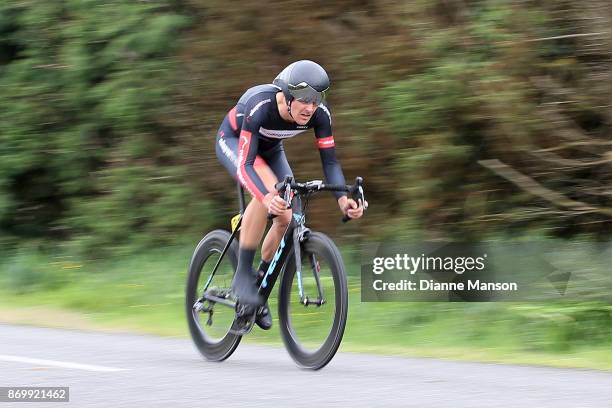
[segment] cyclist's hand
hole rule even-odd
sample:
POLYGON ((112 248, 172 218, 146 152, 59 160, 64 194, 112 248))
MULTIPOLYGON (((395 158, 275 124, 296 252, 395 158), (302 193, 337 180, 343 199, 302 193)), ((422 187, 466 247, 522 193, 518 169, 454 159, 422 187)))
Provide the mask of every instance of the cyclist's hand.
MULTIPOLYGON (((353 219, 362 217, 364 208, 364 205, 359 204, 354 200, 343 195, 338 201, 341 210, 344 214, 353 219)), ((366 200, 365 205, 366 209, 368 204, 366 200)))
POLYGON ((272 193, 268 193, 264 198, 264 204, 268 211, 268 213, 279 216, 284 214, 285 211, 287 211, 287 203, 279 196, 272 193))

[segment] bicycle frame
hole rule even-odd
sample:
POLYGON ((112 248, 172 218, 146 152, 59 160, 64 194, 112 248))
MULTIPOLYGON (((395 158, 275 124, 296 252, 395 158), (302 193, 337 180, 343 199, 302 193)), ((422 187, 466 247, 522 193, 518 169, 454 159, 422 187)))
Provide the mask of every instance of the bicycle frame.
MULTIPOLYGON (((305 296, 303 289, 300 243, 306 239, 310 231, 305 225, 305 213, 297 194, 292 200, 292 202, 297 201, 301 210, 300 214, 294 213, 291 221, 281 239, 268 268, 261 280, 259 287, 259 292, 266 302, 272 290, 292 251, 295 258, 296 272, 300 302, 305 305, 309 305, 313 304, 319 306, 325 303, 323 296, 323 292, 319 278, 319 265, 314 254, 310 254, 310 259, 313 273, 318 291, 318 296, 316 300, 312 300, 305 296)), ((205 285, 204 290, 203 298, 207 300, 231 306, 233 303, 213 295, 207 295, 206 292, 222 260, 241 227, 242 219, 244 215, 244 208, 243 189, 239 185, 239 198, 241 206, 241 214, 236 226, 231 235, 205 285)))
POLYGON ((273 287, 281 271, 284 267, 291 252, 293 252, 295 261, 297 279, 300 302, 305 305, 316 304, 319 306, 325 303, 318 275, 318 263, 314 254, 310 254, 310 259, 314 276, 318 290, 318 298, 314 301, 307 298, 304 294, 302 276, 301 249, 300 243, 306 240, 310 231, 305 225, 305 214, 294 214, 291 221, 280 242, 270 264, 261 281, 259 291, 266 300, 267 300, 273 287))

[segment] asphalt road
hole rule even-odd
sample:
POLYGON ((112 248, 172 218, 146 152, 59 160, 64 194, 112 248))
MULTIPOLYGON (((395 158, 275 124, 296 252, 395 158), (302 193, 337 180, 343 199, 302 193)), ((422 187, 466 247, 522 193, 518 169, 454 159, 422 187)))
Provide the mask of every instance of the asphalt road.
POLYGON ((223 363, 210 363, 202 359, 189 340, 136 335, 112 334, 6 325, 0 324, 0 386, 70 386, 70 403, 0 403, 0 407, 57 406, 90 407, 237 407, 377 407, 497 407, 578 408, 612 406, 612 372, 590 371, 458 362, 339 353, 325 369, 315 372, 298 369, 284 349, 241 344, 233 356, 223 363))

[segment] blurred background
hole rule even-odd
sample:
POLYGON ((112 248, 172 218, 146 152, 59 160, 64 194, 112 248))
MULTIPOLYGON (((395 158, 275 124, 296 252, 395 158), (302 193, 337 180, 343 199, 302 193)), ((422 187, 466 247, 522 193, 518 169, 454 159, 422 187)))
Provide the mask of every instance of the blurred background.
MULTIPOLYGON (((544 304, 372 304, 359 302, 359 245, 391 239, 561 240, 591 248, 609 240, 612 229, 612 5, 606 0, 457 0, 219 1, 3 0, 0 9, 0 320, 85 327, 109 327, 185 336, 187 332, 182 310, 183 285, 190 254, 201 236, 214 228, 229 228, 229 218, 238 211, 235 184, 215 158, 214 138, 223 117, 248 87, 270 82, 283 67, 297 59, 313 59, 326 68, 333 82, 329 96, 337 149, 347 180, 363 175, 370 208, 362 220, 344 226, 332 196, 314 200, 309 215, 310 227, 327 232, 342 248, 354 288, 345 349, 612 368, 612 305, 599 302, 544 304)), ((286 141, 287 155, 298 180, 323 177, 311 134, 286 141)), ((578 268, 608 268, 585 251, 572 254, 578 268)), ((278 332, 252 335, 259 342, 279 342, 278 332)))

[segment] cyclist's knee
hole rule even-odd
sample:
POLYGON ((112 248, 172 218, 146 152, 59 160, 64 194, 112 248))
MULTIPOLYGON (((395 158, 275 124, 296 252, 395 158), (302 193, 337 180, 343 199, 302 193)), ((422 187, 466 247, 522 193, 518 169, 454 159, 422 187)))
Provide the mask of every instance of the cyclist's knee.
POLYGON ((267 215, 268 211, 265 205, 261 202, 253 198, 247 206, 244 215, 243 223, 248 222, 246 221, 252 222, 254 221, 258 223, 265 219, 267 215))
POLYGON ((283 215, 275 217, 274 220, 274 224, 278 227, 282 228, 286 228, 289 224, 291 220, 292 214, 292 210, 288 209, 283 215))

